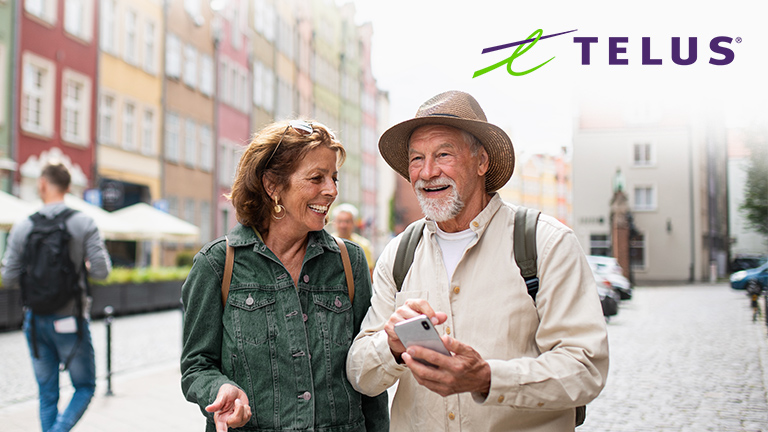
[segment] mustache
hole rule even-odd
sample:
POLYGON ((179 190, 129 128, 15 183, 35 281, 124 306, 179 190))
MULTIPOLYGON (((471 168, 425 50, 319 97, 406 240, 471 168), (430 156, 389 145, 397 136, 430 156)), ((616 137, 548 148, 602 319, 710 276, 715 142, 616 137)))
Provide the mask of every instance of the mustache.
POLYGON ((428 181, 421 179, 417 180, 415 184, 416 189, 420 191, 421 189, 439 186, 450 186, 454 187, 457 185, 453 179, 446 177, 442 177, 428 181))

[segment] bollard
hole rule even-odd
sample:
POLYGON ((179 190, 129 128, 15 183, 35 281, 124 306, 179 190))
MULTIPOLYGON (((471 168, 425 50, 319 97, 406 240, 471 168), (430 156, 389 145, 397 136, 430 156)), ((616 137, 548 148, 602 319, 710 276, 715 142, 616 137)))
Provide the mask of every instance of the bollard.
POLYGON ((107 387, 106 396, 113 396, 112 388, 111 383, 112 374, 111 363, 111 326, 113 319, 114 308, 110 306, 106 306, 104 309, 105 316, 106 334, 107 341, 106 339, 107 349, 106 355, 107 369, 107 387))

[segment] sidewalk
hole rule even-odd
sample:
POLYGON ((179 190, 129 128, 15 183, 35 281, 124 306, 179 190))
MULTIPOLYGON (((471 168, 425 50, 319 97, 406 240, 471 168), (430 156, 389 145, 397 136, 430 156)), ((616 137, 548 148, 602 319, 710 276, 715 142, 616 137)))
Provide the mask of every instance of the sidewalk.
MULTIPOLYGON (((105 396, 107 386, 105 380, 99 380, 94 398, 85 414, 73 429, 73 432, 134 432, 138 430, 149 431, 204 431, 206 421, 197 406, 185 400, 180 390, 180 374, 177 361, 134 372, 113 376, 112 383, 113 396, 105 396)), ((40 430, 37 399, 0 409, 0 429, 9 432, 40 430)), ((62 390, 62 404, 68 402, 72 391, 62 390)))

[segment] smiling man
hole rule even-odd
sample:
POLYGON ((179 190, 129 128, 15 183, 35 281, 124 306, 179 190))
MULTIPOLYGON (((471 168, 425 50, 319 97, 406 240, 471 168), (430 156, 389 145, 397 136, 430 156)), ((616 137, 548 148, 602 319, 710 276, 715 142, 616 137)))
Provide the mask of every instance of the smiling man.
POLYGON ((374 292, 371 305, 347 359, 347 374, 355 389, 374 396, 399 381, 391 412, 392 431, 573 431, 576 423, 576 408, 594 399, 604 386, 608 368, 608 349, 605 325, 591 270, 572 230, 546 215, 539 217, 536 234, 540 288, 535 299, 530 295, 513 255, 513 231, 518 207, 502 201, 496 191, 508 181, 515 167, 512 142, 504 131, 489 122, 476 100, 468 94, 452 90, 433 97, 421 106, 414 117, 391 128, 380 137, 379 151, 392 168, 411 182, 426 219, 415 223, 423 226, 412 264, 399 288, 392 273, 402 234, 391 241, 378 260, 374 273, 374 292), (417 346, 405 347, 394 332, 394 324, 424 313, 432 320, 452 357, 417 346), (433 368, 414 359, 426 360, 433 368))

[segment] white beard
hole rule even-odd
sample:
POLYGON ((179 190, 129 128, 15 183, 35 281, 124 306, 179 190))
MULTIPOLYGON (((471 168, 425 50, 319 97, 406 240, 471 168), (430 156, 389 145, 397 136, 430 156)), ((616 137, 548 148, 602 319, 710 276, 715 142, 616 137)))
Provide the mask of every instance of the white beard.
POLYGON ((456 183, 451 179, 446 177, 428 182, 421 180, 417 180, 415 187, 416 195, 422 210, 426 217, 437 222, 443 222, 452 219, 458 215, 465 205, 458 192, 456 187, 456 183), (445 186, 449 184, 451 193, 448 197, 436 199, 426 197, 422 189, 427 187, 445 186))

